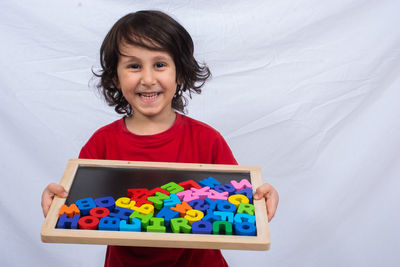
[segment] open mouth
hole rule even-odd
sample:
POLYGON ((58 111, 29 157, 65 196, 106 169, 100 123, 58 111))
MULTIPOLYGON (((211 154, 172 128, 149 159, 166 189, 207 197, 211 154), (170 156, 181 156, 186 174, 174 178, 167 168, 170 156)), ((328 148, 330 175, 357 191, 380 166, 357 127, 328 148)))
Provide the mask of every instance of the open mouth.
POLYGON ((154 100, 162 93, 158 92, 153 92, 151 93, 138 93, 139 97, 140 97, 145 100, 148 101, 154 100))

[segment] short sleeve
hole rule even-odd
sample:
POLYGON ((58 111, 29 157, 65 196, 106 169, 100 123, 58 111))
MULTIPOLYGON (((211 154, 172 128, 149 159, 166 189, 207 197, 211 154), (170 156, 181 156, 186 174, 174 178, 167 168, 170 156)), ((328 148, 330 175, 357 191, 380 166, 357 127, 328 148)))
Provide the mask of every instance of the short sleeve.
POLYGON ((224 138, 223 138, 221 134, 218 133, 214 142, 213 147, 213 164, 229 164, 236 165, 238 164, 232 152, 224 138))
POLYGON ((81 149, 79 156, 80 159, 105 159, 105 155, 104 151, 105 147, 104 144, 104 140, 102 140, 101 136, 98 136, 96 132, 87 142, 81 149))

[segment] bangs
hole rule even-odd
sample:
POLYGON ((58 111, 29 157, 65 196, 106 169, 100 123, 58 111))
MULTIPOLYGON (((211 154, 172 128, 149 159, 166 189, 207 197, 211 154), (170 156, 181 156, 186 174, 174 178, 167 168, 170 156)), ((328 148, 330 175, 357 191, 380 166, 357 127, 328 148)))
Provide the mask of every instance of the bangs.
POLYGON ((124 56, 120 50, 120 45, 123 44, 133 45, 155 51, 161 51, 168 52, 168 46, 163 39, 163 34, 159 30, 157 31, 151 27, 141 27, 137 25, 135 27, 131 24, 125 24, 120 29, 117 34, 117 43, 120 44, 116 46, 118 54, 124 56))

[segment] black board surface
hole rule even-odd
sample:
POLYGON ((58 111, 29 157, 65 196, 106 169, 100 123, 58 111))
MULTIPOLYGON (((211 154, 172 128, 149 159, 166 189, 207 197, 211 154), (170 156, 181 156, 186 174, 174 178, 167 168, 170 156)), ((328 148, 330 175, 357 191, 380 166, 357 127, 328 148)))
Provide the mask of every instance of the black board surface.
POLYGON ((250 177, 250 173, 246 172, 230 172, 179 170, 165 170, 155 169, 116 167, 107 167, 79 166, 72 184, 65 204, 69 205, 80 199, 91 197, 94 199, 107 196, 111 196, 115 199, 127 196, 127 189, 132 188, 143 188, 152 189, 171 182, 179 183, 188 180, 200 181, 211 176, 217 180, 222 184, 228 184, 232 180, 239 181, 243 179, 247 179, 251 182, 250 177))

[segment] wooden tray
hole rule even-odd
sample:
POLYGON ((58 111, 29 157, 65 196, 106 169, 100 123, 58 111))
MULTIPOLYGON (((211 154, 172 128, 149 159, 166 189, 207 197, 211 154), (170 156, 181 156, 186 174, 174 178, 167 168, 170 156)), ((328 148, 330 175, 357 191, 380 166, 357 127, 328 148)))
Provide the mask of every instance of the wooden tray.
POLYGON ((131 188, 145 188, 152 189, 172 181, 177 183, 187 180, 199 181, 211 176, 223 184, 235 180, 239 181, 244 178, 248 179, 253 186, 253 190, 262 184, 261 170, 257 167, 250 166, 203 164, 144 162, 72 159, 68 163, 60 184, 70 193, 67 199, 55 197, 42 228, 41 237, 43 242, 56 243, 98 244, 130 246, 188 248, 211 249, 264 250, 268 250, 270 246, 270 238, 264 199, 254 201, 257 232, 257 236, 219 235, 187 234, 139 232, 129 232, 73 229, 57 229, 58 213, 63 204, 69 205, 80 199, 88 197, 97 198, 111 195, 116 199, 126 195, 126 189, 131 188))

